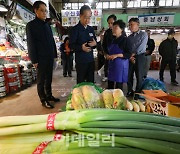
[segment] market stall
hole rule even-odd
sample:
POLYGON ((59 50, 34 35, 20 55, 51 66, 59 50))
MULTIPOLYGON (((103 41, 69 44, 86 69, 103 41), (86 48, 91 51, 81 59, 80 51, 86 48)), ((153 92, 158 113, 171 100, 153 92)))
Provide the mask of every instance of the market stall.
POLYGON ((2 82, 4 82, 5 88, 2 83, 1 90, 2 94, 1 97, 2 97, 12 92, 16 92, 20 90, 24 87, 31 85, 36 79, 36 72, 35 68, 33 68, 29 58, 28 55, 26 40, 26 35, 25 30, 26 22, 33 19, 34 15, 29 11, 19 4, 16 7, 16 12, 12 18, 12 19, 7 20, 3 18, 0 18, 1 27, 0 40, 0 65, 2 69, 1 69, 3 73, 1 74, 2 82))
POLYGON ((124 153, 150 154, 157 153, 170 154, 168 153, 178 154, 180 151, 179 144, 180 146, 180 135, 179 131, 180 123, 179 119, 170 117, 146 113, 141 113, 130 111, 107 109, 85 109, 83 110, 68 111, 59 113, 54 113, 47 115, 24 116, 4 117, 0 118, 1 123, 0 126, 0 151, 2 154, 6 153, 30 153, 37 154, 44 153, 81 154, 88 153, 98 154, 106 152, 115 154, 124 153))
MULTIPOLYGON (((132 97, 126 97, 125 92, 120 89, 106 89, 106 84, 96 79, 96 84, 86 82, 75 85, 76 80, 74 71, 71 78, 64 78, 59 76, 59 72, 55 72, 52 87, 53 95, 60 97, 61 102, 56 104, 54 109, 50 110, 42 107, 39 101, 37 92, 34 87, 27 93, 20 93, 17 100, 23 100, 21 104, 17 101, 13 110, 19 109, 15 112, 6 114, 4 112, 0 118, 0 154, 22 154, 26 153, 41 154, 103 154, 156 154, 180 154, 180 92, 177 86, 172 88, 169 92, 165 83, 153 78, 146 78, 143 83, 141 93, 135 93, 139 96, 137 101, 132 97), (57 105, 61 104, 62 109, 57 105), (4 116, 6 115, 14 115, 12 116, 4 116), (177 89, 178 91, 172 89, 177 89)), ((24 85, 30 85, 36 77, 36 71, 32 66, 28 59, 26 50, 19 48, 14 48, 8 43, 3 43, 0 47, 3 53, 1 58, 2 66, 0 66, 0 96, 5 96, 7 93, 19 90, 24 85)), ((73 17, 74 13, 68 10, 63 13, 67 16, 63 16, 64 26, 78 22, 77 16, 73 17)), ((159 63, 160 57, 158 53, 158 44, 156 40, 156 48, 152 56, 153 61, 152 69, 159 69, 159 63)), ((148 16, 144 15, 141 20, 152 17, 154 19, 153 15, 148 16)), ((17 32, 13 25, 9 27, 13 32, 17 32)), ((163 39, 162 35, 158 33, 157 39, 163 39)), ((97 17, 93 17, 92 22, 96 22, 97 17)), ((6 107, 10 108, 12 103, 11 101, 6 107)), ((151 32, 157 35, 157 30, 153 32, 151 28, 151 32)), ((23 35, 23 25, 22 30, 19 35, 23 35)), ((103 4, 108 4, 111 2, 103 2, 103 4)), ((24 43, 20 42, 21 46, 24 43)))
POLYGON ((180 119, 174 117, 180 117, 180 111, 178 106, 180 101, 179 94, 175 93, 172 96, 160 90, 145 90, 140 95, 144 96, 144 100, 128 100, 120 89, 109 90, 105 90, 92 83, 80 83, 82 84, 75 85, 68 99, 66 108, 68 111, 43 115, 23 116, 18 116, 0 117, 0 153, 29 153, 38 154, 45 153, 80 154, 89 153, 98 154, 106 152, 115 154, 124 153, 150 154, 157 153, 167 154, 171 153, 175 154, 180 152, 180 119), (173 111, 177 111, 174 115, 173 111), (23 146, 23 149, 19 148, 23 146))

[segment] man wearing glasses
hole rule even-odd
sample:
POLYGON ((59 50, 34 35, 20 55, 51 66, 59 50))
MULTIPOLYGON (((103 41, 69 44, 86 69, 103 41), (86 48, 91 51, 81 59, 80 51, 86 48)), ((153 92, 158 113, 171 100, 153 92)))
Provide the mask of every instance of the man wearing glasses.
POLYGON ((136 89, 135 91, 136 93, 140 93, 143 80, 144 72, 145 72, 144 68, 145 62, 145 57, 146 47, 148 39, 148 36, 146 32, 141 31, 139 27, 140 23, 138 18, 131 18, 129 21, 129 28, 132 33, 132 34, 128 36, 129 39, 131 43, 132 52, 132 56, 131 56, 129 65, 128 82, 128 91, 127 96, 133 96, 134 96, 134 98, 134 99, 138 99, 138 95, 134 95, 133 86, 133 81, 134 73, 135 73, 137 81, 136 85, 136 89))
POLYGON ((46 5, 44 2, 40 1, 36 1, 33 5, 33 9, 36 15, 36 18, 28 23, 26 27, 28 53, 33 65, 37 70, 37 89, 40 100, 43 106, 47 108, 54 108, 54 106, 49 102, 51 101, 56 102, 60 101, 59 99, 52 96, 52 91, 51 86, 52 80, 53 64, 54 60, 57 56, 57 52, 55 43, 51 29, 48 23, 46 22, 45 21, 47 17, 47 10, 46 5))

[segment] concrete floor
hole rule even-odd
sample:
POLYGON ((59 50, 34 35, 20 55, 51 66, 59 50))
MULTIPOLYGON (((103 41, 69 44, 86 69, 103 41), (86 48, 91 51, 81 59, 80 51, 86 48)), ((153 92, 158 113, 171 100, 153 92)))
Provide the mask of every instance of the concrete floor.
MULTIPOLYGON (((55 104, 54 103, 55 107, 54 109, 47 109, 41 106, 41 104, 38 97, 36 88, 36 84, 34 84, 30 87, 23 90, 17 93, 13 94, 10 95, 3 98, 0 98, 0 116, 5 116, 26 115, 46 114, 50 113, 57 112, 62 108, 65 106, 68 96, 73 86, 75 85, 76 81, 76 73, 77 72, 73 71, 73 76, 72 78, 68 77, 64 78, 62 75, 62 70, 60 67, 58 70, 54 71, 52 87, 53 95, 61 99, 61 101, 55 104)), ((165 82, 168 92, 178 90, 180 90, 180 86, 172 86, 170 83, 170 78, 169 71, 165 71, 164 77, 165 82)), ((96 84, 102 88, 106 88, 107 84, 108 83, 102 82, 101 81, 102 76, 101 78, 95 72, 96 84)), ((150 70, 149 73, 149 77, 153 77, 154 79, 158 79, 158 77, 159 71, 155 70, 150 70)), ((177 72, 177 80, 180 84, 180 73, 177 72)), ((127 90, 126 86, 124 86, 124 87, 124 91, 126 94, 127 90)))

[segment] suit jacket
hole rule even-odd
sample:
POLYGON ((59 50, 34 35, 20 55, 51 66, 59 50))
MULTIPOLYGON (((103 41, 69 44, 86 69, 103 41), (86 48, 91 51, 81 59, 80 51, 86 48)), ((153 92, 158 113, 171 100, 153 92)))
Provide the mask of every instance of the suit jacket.
POLYGON ((27 40, 28 52, 30 58, 33 64, 38 63, 40 59, 52 59, 57 57, 57 51, 51 28, 49 24, 47 22, 43 21, 36 17, 36 18, 28 23, 26 27, 27 40))
POLYGON ((80 22, 72 28, 70 34, 70 47, 75 53, 75 59, 76 63, 87 63, 92 62, 94 61, 93 50, 94 47, 90 48, 93 49, 89 52, 84 52, 82 49, 82 44, 86 43, 93 40, 93 38, 96 42, 96 38, 95 33, 93 27, 89 26, 88 26, 85 28, 80 22))
POLYGON ((155 48, 155 43, 153 39, 148 38, 148 40, 146 50, 150 51, 148 52, 150 53, 145 55, 151 55, 155 48))

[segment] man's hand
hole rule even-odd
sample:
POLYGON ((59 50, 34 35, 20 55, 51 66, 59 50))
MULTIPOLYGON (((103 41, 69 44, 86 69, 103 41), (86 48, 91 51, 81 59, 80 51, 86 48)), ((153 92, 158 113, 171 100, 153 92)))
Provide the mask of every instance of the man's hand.
POLYGON ((110 56, 110 60, 113 60, 117 58, 117 55, 115 54, 110 56))
POLYGON ((111 60, 111 56, 107 54, 106 53, 105 57, 107 60, 111 60))
POLYGON ((120 58, 124 57, 123 56, 123 54, 115 54, 111 55, 108 55, 108 59, 111 60, 113 60, 119 57, 120 58))
POLYGON ((83 45, 82 43, 82 50, 86 52, 90 52, 91 50, 91 48, 86 46, 87 44, 88 43, 84 43, 83 45))
POLYGON ((93 38, 93 41, 91 41, 87 44, 91 47, 97 46, 95 45, 97 44, 95 40, 93 38))
POLYGON ((150 54, 150 51, 148 50, 146 50, 145 54, 148 55, 150 54))
POLYGON ((34 64, 33 65, 37 70, 38 64, 38 63, 36 63, 34 64))
POLYGON ((130 62, 134 64, 135 64, 135 57, 133 56, 130 57, 130 62))

